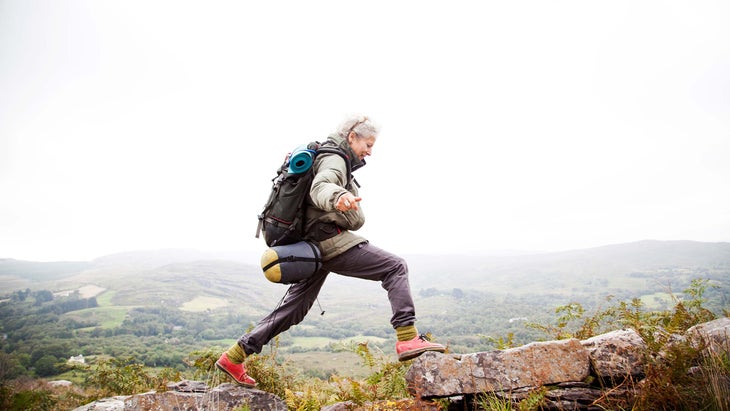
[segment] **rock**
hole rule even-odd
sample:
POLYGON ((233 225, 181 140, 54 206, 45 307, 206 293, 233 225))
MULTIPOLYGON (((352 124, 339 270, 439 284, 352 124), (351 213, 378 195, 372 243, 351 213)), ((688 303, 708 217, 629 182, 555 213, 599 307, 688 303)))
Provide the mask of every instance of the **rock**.
POLYGON ((124 400, 131 396, 116 396, 97 400, 91 403, 74 409, 73 411, 125 411, 124 400))
POLYGON ((639 334, 634 329, 625 329, 611 332, 590 338, 580 342, 588 351, 593 371, 598 377, 612 379, 631 376, 636 377, 644 374, 644 357, 647 353, 647 345, 639 334))
POLYGON ((359 406, 351 401, 342 402, 326 406, 321 408, 320 411, 362 411, 385 410, 407 410, 430 411, 441 411, 442 409, 439 405, 423 401, 418 401, 411 399, 403 399, 401 400, 388 400, 373 402, 367 402, 364 404, 359 406))
POLYGON ((570 388, 558 388, 548 391, 545 396, 550 400, 555 401, 576 403, 591 404, 602 395, 601 390, 595 388, 585 387, 574 387, 570 388))
POLYGON ((129 397, 124 402, 126 410, 152 411, 163 410, 177 410, 181 409, 190 410, 232 410, 238 407, 245 406, 252 410, 279 410, 286 411, 287 407, 285 403, 273 394, 263 391, 252 389, 248 389, 231 384, 223 384, 205 393, 193 392, 183 392, 169 391, 161 393, 152 392, 129 397))
POLYGON ((577 339, 532 343, 521 347, 500 351, 485 352, 462 355, 450 355, 428 352, 417 358, 407 372, 406 377, 410 392, 414 395, 426 398, 509 390, 525 387, 537 387, 544 385, 572 381, 582 381, 589 376, 589 360, 588 353, 577 339))
POLYGON ((208 386, 204 382, 200 381, 183 380, 183 381, 172 383, 167 384, 168 391, 187 392, 205 392, 208 390, 208 386))
POLYGON ((184 381, 170 385, 170 387, 181 391, 152 392, 101 400, 76 409, 73 411, 159 411, 196 410, 217 411, 232 410, 242 407, 246 407, 251 410, 286 411, 287 407, 285 402, 273 394, 261 390, 251 389, 228 383, 222 384, 212 389, 208 389, 203 382, 195 381, 184 381), (203 387, 207 388, 201 391, 203 387))
POLYGON ((52 381, 48 381, 47 384, 52 387, 70 387, 74 384, 70 381, 66 380, 56 380, 52 381))
POLYGON ((513 405, 513 409, 522 409, 519 404, 523 401, 528 401, 531 396, 540 400, 540 411, 563 411, 567 410, 600 411, 608 409, 631 409, 637 390, 632 388, 618 387, 605 391, 582 382, 567 382, 553 385, 538 387, 528 387, 509 391, 493 392, 494 396, 502 400, 509 400, 513 405), (609 404, 619 408, 605 408, 609 404))
POLYGON ((351 401, 347 401, 345 402, 341 402, 334 404, 328 406, 322 407, 320 411, 352 411, 356 406, 356 404, 351 401))
POLYGON ((730 318, 724 317, 694 326, 688 329, 686 334, 692 341, 695 346, 702 349, 703 354, 708 355, 713 354, 717 355, 730 354, 730 318))

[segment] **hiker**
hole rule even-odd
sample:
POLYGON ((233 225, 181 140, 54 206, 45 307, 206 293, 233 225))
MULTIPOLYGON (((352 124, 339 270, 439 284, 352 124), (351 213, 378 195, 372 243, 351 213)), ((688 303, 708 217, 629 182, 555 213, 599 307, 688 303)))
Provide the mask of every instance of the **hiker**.
MULTIPOLYGON (((305 224, 306 238, 317 242, 322 256, 322 268, 312 276, 291 285, 281 303, 249 332, 241 336, 216 362, 216 366, 242 385, 252 387, 257 383, 247 374, 243 362, 247 356, 261 352, 263 346, 276 336, 302 321, 314 303, 326 278, 330 272, 342 275, 380 282, 387 293, 393 313, 390 321, 397 334, 396 352, 400 361, 411 359, 427 351, 445 352, 445 346, 429 342, 425 336, 419 334, 415 326, 415 309, 410 289, 406 262, 401 258, 369 243, 365 238, 353 233, 364 225, 365 219, 358 194, 357 184, 347 180, 350 175, 345 159, 339 155, 328 153, 316 156, 313 165, 314 177, 307 201, 305 224)), ((370 155, 378 135, 378 127, 366 116, 356 116, 343 122, 337 132, 327 137, 349 157, 352 171, 365 165, 365 158, 370 155)))

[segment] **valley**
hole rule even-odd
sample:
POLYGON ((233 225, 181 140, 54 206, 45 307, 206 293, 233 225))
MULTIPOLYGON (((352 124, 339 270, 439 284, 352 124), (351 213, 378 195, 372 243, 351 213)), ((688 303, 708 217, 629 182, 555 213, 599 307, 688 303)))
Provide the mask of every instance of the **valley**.
MULTIPOLYGON (((87 262, 37 263, 0 259, 1 318, 0 332, 7 336, 2 343, 3 351, 22 359, 21 364, 30 370, 43 355, 52 355, 61 371, 64 360, 79 353, 89 358, 109 356, 132 356, 149 366, 185 368, 183 360, 191 351, 226 347, 273 308, 285 294, 287 286, 268 282, 251 260, 219 257, 183 250, 127 252, 87 262)), ((589 312, 619 301, 638 299, 650 310, 662 310, 672 306, 694 279, 703 278, 711 284, 706 294, 706 306, 719 315, 730 307, 730 243, 711 243, 643 241, 567 252, 517 256, 407 256, 412 290, 417 309, 419 331, 428 332, 454 352, 470 352, 494 349, 497 341, 511 338, 518 345, 547 337, 529 323, 548 324, 556 320, 556 307, 578 302, 589 312)), ((389 323, 390 305, 380 284, 330 274, 317 302, 302 323, 281 335, 275 348, 282 360, 289 361, 310 375, 325 376, 330 373, 362 375, 352 344, 365 343, 385 356, 393 356, 394 333, 389 323)))

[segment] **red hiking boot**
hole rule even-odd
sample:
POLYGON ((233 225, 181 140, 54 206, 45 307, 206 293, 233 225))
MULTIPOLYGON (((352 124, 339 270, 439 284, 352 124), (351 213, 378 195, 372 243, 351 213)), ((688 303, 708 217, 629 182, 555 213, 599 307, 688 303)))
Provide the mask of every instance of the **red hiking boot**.
POLYGON ((216 362, 215 364, 217 368, 229 375, 236 383, 245 387, 252 388, 256 386, 256 382, 254 379, 247 375, 245 367, 243 364, 236 364, 231 362, 225 352, 224 352, 216 362))
POLYGON ((431 343, 425 335, 420 335, 409 341, 400 341, 396 342, 396 351, 399 361, 405 361, 416 357, 427 351, 445 352, 445 348, 442 344, 431 343))

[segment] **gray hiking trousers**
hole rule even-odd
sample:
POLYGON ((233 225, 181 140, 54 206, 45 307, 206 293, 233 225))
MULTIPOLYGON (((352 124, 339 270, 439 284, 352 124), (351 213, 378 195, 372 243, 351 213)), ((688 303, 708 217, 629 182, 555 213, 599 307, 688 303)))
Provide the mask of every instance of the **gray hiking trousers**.
POLYGON ((393 314, 391 321, 393 328, 415 324, 415 309, 410 290, 406 261, 397 256, 365 242, 353 247, 342 254, 323 263, 322 269, 312 277, 290 286, 285 297, 277 308, 257 324, 253 330, 239 337, 238 343, 248 355, 261 352, 263 346, 276 336, 302 321, 314 303, 327 276, 331 272, 347 276, 381 282, 383 288, 387 291, 393 314))

